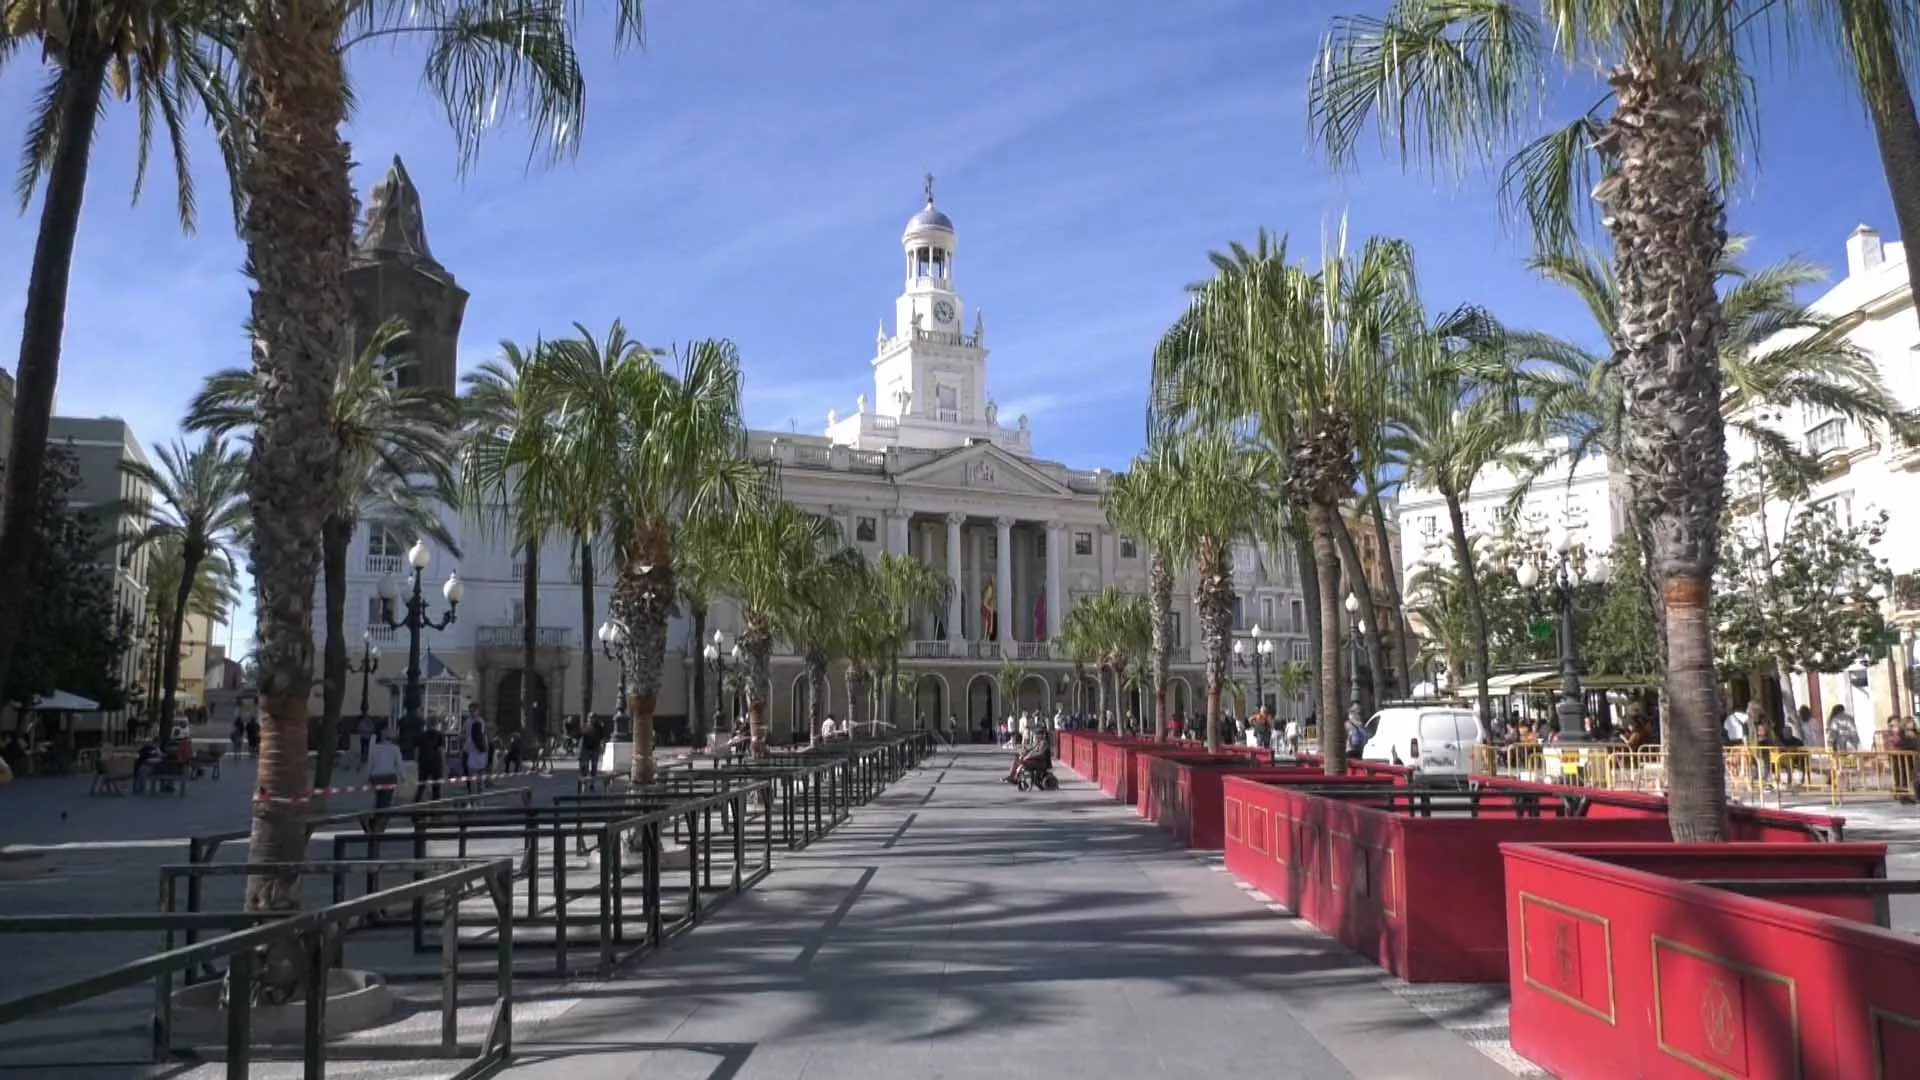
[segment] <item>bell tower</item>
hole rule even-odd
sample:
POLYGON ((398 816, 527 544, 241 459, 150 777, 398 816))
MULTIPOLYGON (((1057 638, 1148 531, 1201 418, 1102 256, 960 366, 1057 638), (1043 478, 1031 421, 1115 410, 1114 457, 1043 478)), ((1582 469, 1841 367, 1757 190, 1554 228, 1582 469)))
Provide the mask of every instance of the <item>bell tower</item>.
POLYGON ((427 242, 419 194, 397 154, 382 182, 373 189, 370 206, 346 276, 352 300, 354 348, 356 358, 382 323, 396 317, 406 324, 411 365, 397 372, 400 385, 424 385, 452 395, 456 391, 458 339, 469 295, 433 256, 427 242))
POLYGON ((972 333, 963 330, 964 303, 955 289, 954 269, 958 238, 951 218, 935 206, 933 175, 925 176, 924 207, 909 219, 901 239, 906 281, 896 301, 895 326, 890 336, 882 326, 875 357, 875 413, 905 421, 924 421, 943 426, 978 426, 987 422, 986 355, 983 323, 976 314, 972 333))

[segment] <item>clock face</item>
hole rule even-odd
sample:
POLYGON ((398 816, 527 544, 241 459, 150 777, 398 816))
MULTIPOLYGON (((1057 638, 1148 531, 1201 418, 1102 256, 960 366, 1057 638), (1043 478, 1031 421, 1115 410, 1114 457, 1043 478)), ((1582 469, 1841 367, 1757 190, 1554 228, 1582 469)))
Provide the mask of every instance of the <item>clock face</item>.
POLYGON ((944 300, 936 302, 933 308, 934 319, 938 322, 943 324, 952 322, 955 313, 952 304, 944 300))

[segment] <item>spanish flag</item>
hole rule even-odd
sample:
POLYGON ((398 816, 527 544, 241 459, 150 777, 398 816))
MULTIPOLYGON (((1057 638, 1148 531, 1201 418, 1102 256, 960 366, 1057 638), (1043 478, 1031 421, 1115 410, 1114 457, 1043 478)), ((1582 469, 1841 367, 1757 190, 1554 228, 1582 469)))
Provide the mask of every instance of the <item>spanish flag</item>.
POLYGON ((985 640, 997 641, 997 610, 994 584, 988 583, 983 589, 980 613, 985 640))

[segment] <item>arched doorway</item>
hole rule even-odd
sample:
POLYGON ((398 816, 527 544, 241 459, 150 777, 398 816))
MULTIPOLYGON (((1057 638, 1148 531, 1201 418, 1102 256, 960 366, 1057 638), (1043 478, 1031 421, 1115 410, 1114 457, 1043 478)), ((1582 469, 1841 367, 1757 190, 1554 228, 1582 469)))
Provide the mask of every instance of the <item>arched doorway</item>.
MULTIPOLYGON (((944 676, 936 672, 922 672, 915 679, 913 697, 913 716, 910 721, 914 727, 932 730, 938 730, 942 728, 948 716, 954 712, 950 700, 950 689, 944 676)), ((954 720, 959 723, 957 715, 954 720)))
MULTIPOLYGON (((982 732, 991 732, 1000 719, 997 700, 998 694, 994 676, 982 673, 970 678, 966 688, 966 706, 961 720, 970 739, 982 739, 982 732)), ((989 733, 985 738, 990 741, 992 737, 989 733)))
POLYGON ((789 706, 787 713, 787 731, 803 739, 807 738, 816 733, 813 727, 809 705, 809 693, 805 674, 803 672, 795 675, 790 685, 789 706))
POLYGON ((1017 708, 1022 711, 1028 711, 1043 715, 1048 715, 1052 712, 1049 692, 1051 688, 1047 679, 1043 675, 1031 673, 1023 677, 1017 689, 1017 708))
POLYGON ((523 669, 513 669, 504 673, 496 683, 495 702, 495 721, 500 730, 510 732, 525 729, 539 734, 547 731, 548 686, 544 678, 537 670, 530 674, 533 714, 522 722, 521 705, 523 669))
POLYGON ((1172 676, 1169 680, 1169 707, 1171 715, 1182 717, 1184 721, 1194 719, 1194 693, 1188 680, 1182 676, 1172 676))

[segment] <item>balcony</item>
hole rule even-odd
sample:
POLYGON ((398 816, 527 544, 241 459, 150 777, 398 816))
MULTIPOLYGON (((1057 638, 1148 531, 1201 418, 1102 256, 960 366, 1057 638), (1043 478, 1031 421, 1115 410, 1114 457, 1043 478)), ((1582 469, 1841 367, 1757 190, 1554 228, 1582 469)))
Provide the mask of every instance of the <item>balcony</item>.
POLYGON ((946 657, 950 655, 948 642, 941 640, 918 640, 911 643, 910 655, 917 659, 946 657))
MULTIPOLYGON (((477 645, 482 648, 519 649, 523 647, 526 628, 522 625, 481 626, 477 633, 477 645)), ((569 649, 574 647, 571 628, 561 627, 539 627, 535 629, 536 648, 547 649, 569 649)))
POLYGON ((1847 444, 1847 421, 1843 418, 1835 418, 1823 422, 1809 430, 1806 435, 1807 452, 1817 458, 1821 458, 1844 452, 1847 444))
POLYGON ((1051 643, 1045 642, 1014 642, 1015 656, 1017 660, 1047 661, 1052 659, 1052 652, 1051 643))
POLYGON ((404 561, 403 556, 395 555, 370 554, 366 555, 365 569, 368 573, 382 576, 398 574, 404 561))

